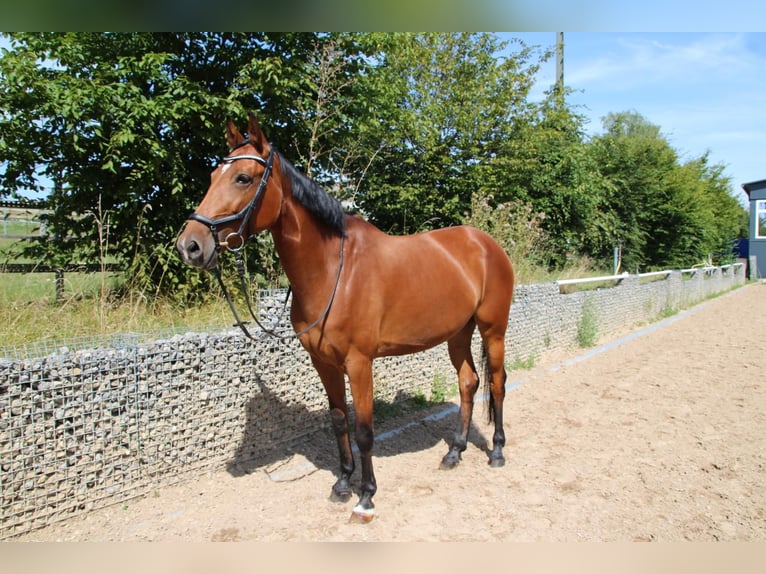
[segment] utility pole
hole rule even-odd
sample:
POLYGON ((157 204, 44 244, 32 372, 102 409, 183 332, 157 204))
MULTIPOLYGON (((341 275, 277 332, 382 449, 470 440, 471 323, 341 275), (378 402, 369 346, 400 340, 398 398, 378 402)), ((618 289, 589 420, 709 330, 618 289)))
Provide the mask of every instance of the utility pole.
POLYGON ((555 90, 560 104, 563 104, 564 94, 564 32, 556 32, 556 79, 555 90))

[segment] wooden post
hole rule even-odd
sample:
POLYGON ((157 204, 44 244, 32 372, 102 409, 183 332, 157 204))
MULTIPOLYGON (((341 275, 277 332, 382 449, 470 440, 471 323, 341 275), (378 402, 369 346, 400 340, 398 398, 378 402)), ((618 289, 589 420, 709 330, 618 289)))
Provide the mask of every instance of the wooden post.
POLYGON ((55 271, 55 299, 56 303, 62 302, 64 297, 64 273, 62 268, 57 268, 55 271))

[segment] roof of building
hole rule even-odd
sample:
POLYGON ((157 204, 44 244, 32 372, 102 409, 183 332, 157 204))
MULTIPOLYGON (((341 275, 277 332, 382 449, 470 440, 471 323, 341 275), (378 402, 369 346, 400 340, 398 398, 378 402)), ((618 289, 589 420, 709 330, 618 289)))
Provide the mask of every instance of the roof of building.
POLYGON ((756 190, 766 189, 766 179, 761 180, 742 184, 742 187, 749 197, 751 191, 756 190))

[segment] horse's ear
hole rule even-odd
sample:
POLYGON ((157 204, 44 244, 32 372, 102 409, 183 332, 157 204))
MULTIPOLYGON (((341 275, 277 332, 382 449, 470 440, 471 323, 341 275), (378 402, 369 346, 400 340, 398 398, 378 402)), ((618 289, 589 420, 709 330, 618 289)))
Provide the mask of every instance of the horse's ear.
POLYGON ((265 155, 268 144, 267 140, 261 129, 256 117, 252 112, 249 113, 248 134, 249 138, 258 152, 265 155))
POLYGON ((240 132, 231 119, 228 119, 226 125, 226 132, 227 142, 230 150, 239 144, 245 139, 241 132, 240 132))

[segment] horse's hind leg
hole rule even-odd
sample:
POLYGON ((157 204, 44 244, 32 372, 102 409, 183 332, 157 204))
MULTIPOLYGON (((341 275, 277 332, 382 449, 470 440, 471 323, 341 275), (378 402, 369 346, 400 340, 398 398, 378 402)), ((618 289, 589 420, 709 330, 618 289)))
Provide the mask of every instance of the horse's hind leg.
POLYGON ((355 465, 350 443, 348 417, 345 393, 345 381, 343 371, 321 362, 312 360, 328 395, 332 425, 337 441, 340 463, 339 476, 332 488, 331 499, 338 501, 345 502, 351 497, 352 493, 350 478, 354 471, 355 465))
POLYGON ((442 469, 452 469, 461 461, 461 453, 467 448, 468 436, 474 403, 474 397, 479 385, 479 380, 471 353, 471 340, 475 325, 473 318, 458 334, 448 341, 448 348, 451 361, 458 374, 460 405, 458 421, 458 426, 447 454, 443 458, 440 465, 442 469))
POLYGON ((494 422, 493 447, 489 455, 489 464, 494 467, 500 467, 504 465, 505 461, 502 450, 506 442, 503 423, 503 406, 505 395, 506 372, 504 366, 504 336, 494 336, 485 332, 483 335, 485 370, 490 389, 489 402, 489 419, 494 422))

